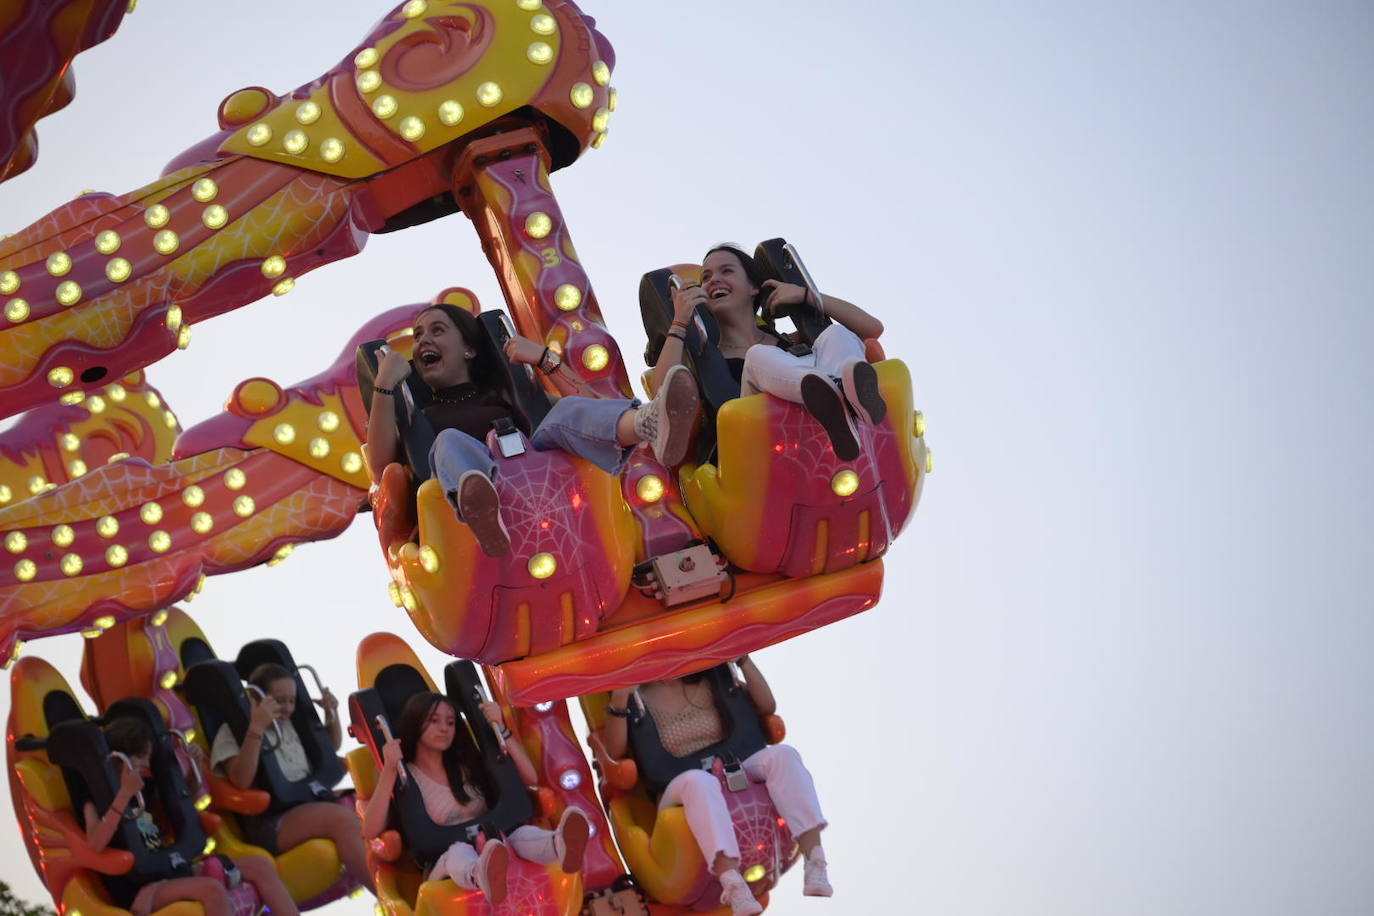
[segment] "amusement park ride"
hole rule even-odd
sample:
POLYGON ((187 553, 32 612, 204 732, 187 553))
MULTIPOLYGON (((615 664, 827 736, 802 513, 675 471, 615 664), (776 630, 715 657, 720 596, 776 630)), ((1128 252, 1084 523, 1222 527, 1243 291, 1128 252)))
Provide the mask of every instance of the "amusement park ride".
MULTIPOLYGON (((266 657, 292 665, 289 649, 267 639, 224 657, 176 603, 199 591, 206 578, 280 560, 298 543, 335 537, 370 507, 396 602, 428 642, 456 659, 436 682, 401 638, 378 633, 359 644, 348 766, 360 805, 376 786, 384 725, 414 691, 441 687, 478 723, 474 698, 489 690, 538 769, 539 785, 504 793, 483 824, 504 831, 530 819, 555 821, 569 804, 591 813, 593 839, 580 875, 525 864, 512 871, 510 898, 496 908, 447 881, 425 881, 414 860, 437 837, 402 817, 369 848, 381 911, 394 914, 712 912, 720 891, 676 807, 658 813, 634 760, 609 758, 599 737, 609 690, 704 670, 870 608, 880 599, 884 553, 914 512, 930 462, 906 367, 867 342, 889 412, 882 424, 860 428, 860 457, 843 462, 803 408, 763 395, 717 402, 708 313, 687 342, 706 406, 698 452, 679 468, 665 468, 641 447, 616 478, 569 454, 533 450, 521 433, 489 437, 512 548, 504 557, 486 556, 418 460, 370 480, 363 441, 379 342, 409 356, 415 304, 391 308, 359 328, 325 371, 287 388, 260 377, 238 383, 221 414, 185 430, 142 370, 187 342, 192 325, 291 287, 303 273, 360 252, 368 237, 461 212, 473 225, 499 280, 508 319, 456 286, 433 297, 475 312, 496 346, 513 328, 564 356, 600 397, 630 397, 631 385, 553 192, 549 175, 601 145, 615 101, 612 47, 572 0, 410 0, 388 12, 336 66, 289 93, 242 88, 220 104, 217 131, 178 155, 159 178, 127 194, 85 193, 0 243, 0 403, 3 416, 24 416, 0 437, 0 658, 12 663, 7 749, 15 813, 33 863, 63 914, 117 914, 98 875, 155 874, 167 863, 87 846, 75 801, 111 791, 95 722, 115 709, 147 716, 157 729, 163 803, 181 847, 268 857, 245 840, 236 817, 269 809, 297 787, 264 783, 244 791, 195 765, 190 746, 206 747, 212 722, 241 722, 247 701, 237 679, 266 657), (79 677, 94 711, 46 661, 19 657, 23 641, 76 630, 88 637, 79 677), (591 764, 570 720, 567 699, 581 698, 591 764), (228 707, 213 705, 212 672, 219 672, 228 707)), ((116 31, 129 0, 18 0, 0 18, 0 69, 7 90, 0 132, 0 181, 33 164, 35 122, 72 99, 72 57, 116 31)), ((748 880, 761 901, 797 856, 790 833, 757 786, 730 794, 748 880)), ((354 891, 329 840, 314 840, 272 858, 292 896, 307 909, 354 891)), ((640 292, 646 334, 664 333, 669 270, 647 274, 640 292)), ((506 383, 527 417, 543 416, 550 394, 521 366, 510 366, 506 383)), ((774 277, 811 285, 794 251, 779 240, 759 252, 774 277)), ((312 750, 317 783, 342 779, 331 747, 312 750)), ((510 763, 485 727, 474 732, 495 772, 510 763)), ((298 731, 314 736, 321 727, 309 702, 297 704, 298 731)), ((771 743, 781 739, 781 722, 774 717, 750 728, 771 743)), ((804 336, 819 316, 795 316, 804 336)))

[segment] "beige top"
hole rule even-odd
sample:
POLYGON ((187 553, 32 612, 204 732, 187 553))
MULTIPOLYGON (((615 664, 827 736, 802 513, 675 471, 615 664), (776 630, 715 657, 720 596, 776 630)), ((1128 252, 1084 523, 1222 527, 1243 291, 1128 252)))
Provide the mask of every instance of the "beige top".
MULTIPOLYGON (((311 771, 308 755, 296 730, 290 720, 279 720, 281 724, 281 743, 274 750, 284 777, 292 783, 308 777, 311 771)), ((211 749, 211 764, 220 775, 224 775, 222 763, 238 755, 240 748, 227 724, 223 724, 216 733, 211 749)), ((263 747, 269 746, 276 739, 276 730, 269 725, 263 738, 263 747)))
POLYGON ((656 724, 662 744, 667 751, 677 757, 685 757, 723 739, 724 729, 709 681, 701 680, 691 684, 676 679, 651 683, 641 687, 639 693, 640 699, 656 724))
POLYGON ((458 824, 481 816, 489 810, 485 800, 474 786, 467 784, 464 788, 472 800, 466 804, 460 803, 446 782, 438 782, 415 767, 407 767, 407 771, 414 779, 420 791, 426 811, 433 822, 442 825, 458 824))

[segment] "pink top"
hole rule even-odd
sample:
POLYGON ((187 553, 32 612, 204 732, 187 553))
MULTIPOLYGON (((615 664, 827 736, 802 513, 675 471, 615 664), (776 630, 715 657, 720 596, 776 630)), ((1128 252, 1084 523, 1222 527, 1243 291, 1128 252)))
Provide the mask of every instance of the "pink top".
POLYGON ((425 808, 431 820, 440 825, 453 825, 474 819, 486 813, 489 809, 484 799, 478 790, 469 783, 464 786, 465 791, 473 800, 465 805, 459 802, 446 782, 442 783, 435 780, 417 768, 407 766, 407 770, 420 790, 425 808))

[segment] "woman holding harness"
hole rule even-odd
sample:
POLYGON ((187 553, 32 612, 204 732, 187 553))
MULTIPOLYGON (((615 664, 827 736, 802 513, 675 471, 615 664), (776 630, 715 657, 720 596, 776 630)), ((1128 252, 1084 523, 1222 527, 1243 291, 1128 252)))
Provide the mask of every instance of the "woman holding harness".
MULTIPOLYGON (((586 459, 611 474, 617 474, 632 449, 642 442, 649 442, 657 458, 668 467, 680 463, 688 445, 697 405, 696 385, 684 367, 661 378, 658 396, 651 402, 581 396, 590 393, 579 376, 551 350, 522 337, 512 337, 504 347, 507 359, 540 368, 563 395, 533 432, 503 390, 481 346, 481 329, 472 313, 447 303, 425 307, 416 315, 414 330, 414 367, 433 392, 434 402, 423 409, 438 433, 429 455, 430 465, 461 520, 470 526, 483 552, 496 558, 509 552, 510 544, 492 479, 497 470, 484 441, 493 421, 508 417, 528 432, 535 450, 561 449, 586 459)), ((368 429, 368 452, 374 479, 380 479, 381 473, 400 453, 393 394, 410 372, 410 363, 399 354, 387 350, 376 372, 368 429)))
POLYGON ((864 338, 877 338, 884 330, 881 322, 858 307, 835 297, 821 295, 819 304, 807 288, 763 277, 753 258, 733 245, 723 244, 710 249, 703 260, 700 285, 673 290, 674 319, 654 366, 654 382, 659 384, 682 362, 686 335, 697 305, 705 306, 720 327, 719 348, 745 396, 765 392, 805 407, 827 432, 837 457, 847 461, 858 457, 859 445, 849 412, 868 425, 882 422, 887 410, 873 368, 865 359, 864 338), (812 353, 801 357, 790 353, 792 343, 772 327, 772 316, 787 306, 805 303, 817 307, 833 321, 815 340, 812 353))
MULTIPOLYGON (((606 750, 612 758, 623 758, 628 750, 629 697, 637 691, 645 711, 652 717, 665 750, 682 758, 723 739, 724 729, 709 682, 700 674, 611 691, 603 733, 606 750)), ((718 779, 704 768, 681 772, 668 783, 658 801, 659 809, 682 805, 690 829, 705 860, 722 885, 721 903, 731 905, 733 916, 750 916, 763 912, 738 869, 740 850, 718 779)), ((780 744, 763 748, 742 761, 750 780, 764 783, 779 815, 787 822, 804 858, 804 896, 832 896, 824 851, 820 844, 820 833, 826 826, 812 779, 794 748, 780 744)), ((777 707, 770 688, 750 657, 738 659, 748 697, 759 715, 771 715, 777 707)))

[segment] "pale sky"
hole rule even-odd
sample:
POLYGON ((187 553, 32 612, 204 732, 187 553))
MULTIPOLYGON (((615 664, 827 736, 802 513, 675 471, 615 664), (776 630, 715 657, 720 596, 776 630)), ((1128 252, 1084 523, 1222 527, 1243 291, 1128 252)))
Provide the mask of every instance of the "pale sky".
MULTIPOLYGON (((633 372, 642 344, 635 295, 643 271, 698 257, 712 242, 786 236, 797 245, 820 286, 882 317, 887 351, 909 364, 937 463, 916 516, 889 553, 884 601, 861 616, 757 654, 832 825, 824 837, 837 897, 802 900, 798 874, 785 877, 769 913, 1091 916, 1358 914, 1374 912, 1374 781, 1370 487, 1374 261, 1374 10, 1364 3, 866 3, 585 0, 617 51, 618 106, 606 145, 552 178, 576 245, 633 372)), ((0 188, 0 231, 15 231, 85 187, 122 193, 153 180, 169 158, 214 130, 217 102, 243 85, 289 91, 347 53, 387 7, 358 0, 320 5, 244 0, 230 6, 145 0, 112 40, 77 59, 75 104, 39 124, 39 166, 0 188)), ((186 425, 214 415, 237 381, 260 374, 289 385, 322 369, 370 314, 462 284, 496 307, 500 291, 466 220, 461 216, 372 240, 361 255, 302 277, 293 292, 197 326, 192 345, 149 371, 186 425)), ((443 662, 394 607, 369 517, 335 541, 302 547, 282 566, 212 579, 190 611, 224 655, 256 636, 282 637, 342 695, 353 688, 353 649, 365 633, 384 628, 407 637, 437 673, 443 662)), ((12 827, 0 832, 0 873, 30 900, 44 896, 12 827)), ((29 644, 76 683, 80 639, 61 637, 29 644)), ((370 900, 330 910, 367 916, 370 900)))

